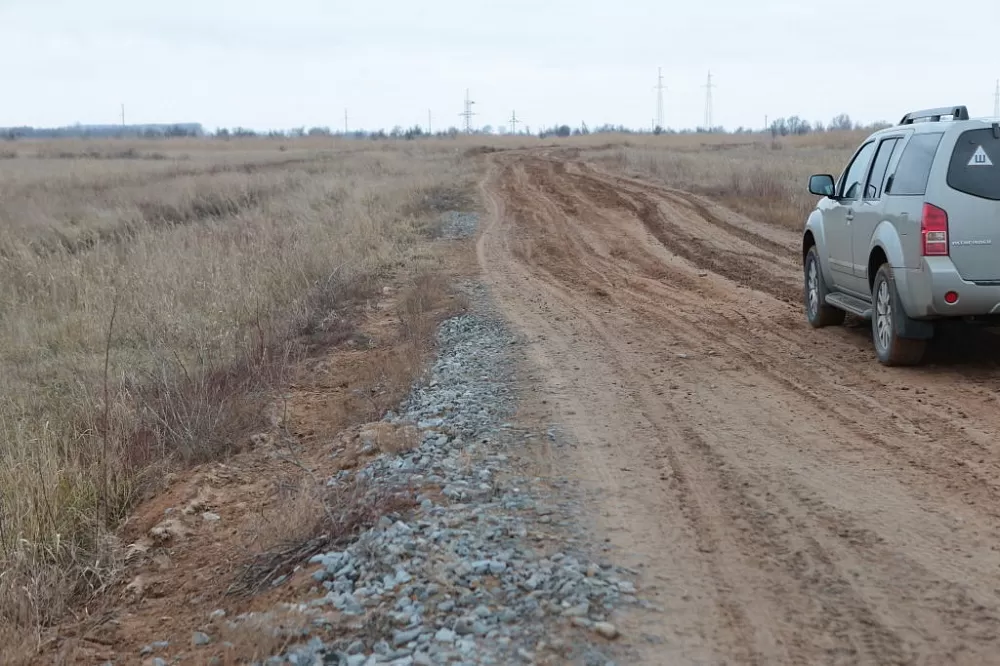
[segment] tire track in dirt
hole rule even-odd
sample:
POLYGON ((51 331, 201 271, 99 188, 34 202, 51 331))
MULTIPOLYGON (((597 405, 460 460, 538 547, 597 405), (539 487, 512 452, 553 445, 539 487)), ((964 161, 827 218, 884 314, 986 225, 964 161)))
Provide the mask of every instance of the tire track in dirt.
MULTIPOLYGON (((951 447, 967 449, 966 453, 974 458, 983 451, 980 442, 984 439, 981 435, 977 441, 968 437, 965 426, 950 419, 942 419, 939 413, 931 415, 907 410, 905 415, 893 410, 887 410, 870 394, 849 390, 853 395, 853 413, 844 413, 833 403, 826 401, 828 408, 839 411, 847 427, 862 435, 854 424, 864 422, 859 416, 869 409, 881 410, 891 420, 890 427, 894 429, 902 428, 905 434, 920 437, 921 441, 934 448, 936 454, 946 459, 953 457, 951 447)), ((974 463, 967 472, 985 481, 975 489, 983 491, 977 499, 987 506, 997 506, 1000 512, 1000 485, 992 480, 1000 478, 1000 465, 995 461, 982 470, 977 470, 974 463)), ((814 369, 797 363, 792 372, 786 373, 781 380, 801 391, 810 399, 823 404, 822 390, 830 390, 829 381, 811 382, 812 386, 822 389, 820 393, 801 384, 802 372, 815 374, 814 369)), ((970 338, 979 342, 972 346, 972 357, 988 359, 995 356, 997 338, 988 332, 972 332, 961 342, 966 345, 970 338)), ((741 284, 766 291, 781 299, 798 304, 801 298, 800 287, 794 299, 788 286, 779 290, 763 288, 757 283, 747 284, 741 273, 728 273, 723 269, 715 271, 741 284)), ((776 229, 778 236, 785 237, 783 243, 774 243, 774 247, 784 248, 784 252, 771 258, 770 264, 785 265, 797 257, 797 244, 787 239, 787 229, 776 229)), ((615 183, 623 182, 649 192, 660 192, 664 196, 672 198, 678 195, 676 191, 630 179, 614 178, 615 183)), ((736 236, 763 248, 768 243, 754 242, 753 238, 761 238, 756 232, 726 221, 721 227, 728 230, 739 229, 736 236)), ((760 371, 765 371, 752 343, 747 345, 751 351, 741 351, 748 362, 755 363, 760 371)), ((865 368, 871 375, 870 342, 865 338, 862 342, 866 356, 862 360, 865 368)), ((813 357, 809 360, 819 360, 823 373, 839 372, 827 359, 813 357)), ((876 433, 869 433, 870 440, 886 447, 885 439, 876 433)), ((780 357, 767 359, 764 363, 770 364, 776 361, 781 365, 787 365, 786 359, 780 357)), ((782 345, 800 338, 799 330, 794 330, 795 335, 781 341, 782 345)), ((967 458, 954 461, 959 465, 967 465, 967 458)), ((710 265, 714 260, 702 260, 700 266, 710 265)), ((991 383, 996 387, 997 373, 993 373, 991 383)), ((898 453, 900 448, 888 445, 892 453, 898 453)), ((955 360, 955 354, 946 355, 946 359, 955 360)), ((904 382, 897 388, 910 389, 904 382)), ((695 195, 686 195, 685 199, 696 199, 695 195)), ((588 169, 597 178, 598 172, 588 169)), ((714 263, 726 263, 717 258, 714 263)), ((839 390, 843 390, 843 386, 834 386, 839 390)), ((701 243, 702 249, 709 244, 701 243)), ((678 253, 685 253, 683 247, 678 253)), ((836 363, 841 359, 832 359, 836 363)))
MULTIPOLYGON (((768 515, 761 511, 746 513, 740 509, 752 505, 745 495, 723 509, 714 498, 726 497, 726 493, 710 490, 720 484, 713 480, 713 471, 718 469, 718 463, 707 465, 696 456, 683 465, 680 461, 681 454, 675 451, 669 454, 671 465, 682 487, 678 497, 678 502, 691 521, 694 529, 699 553, 708 559, 715 576, 720 580, 716 586, 719 609, 729 631, 744 637, 738 644, 746 646, 746 625, 754 623, 727 591, 739 585, 738 579, 743 577, 744 573, 737 577, 725 573, 733 570, 732 553, 736 546, 731 539, 723 536, 726 530, 715 517, 729 513, 731 518, 743 520, 758 527, 770 527, 770 523, 762 522, 761 517, 768 515), (688 482, 686 477, 696 474, 697 482, 688 482)), ((778 529, 762 529, 744 534, 751 536, 757 534, 743 549, 750 550, 779 550, 786 552, 803 551, 784 545, 791 533, 778 529)), ((753 599, 754 595, 744 591, 739 601, 754 608, 753 618, 758 622, 756 634, 768 631, 768 624, 760 625, 758 620, 775 615, 753 599)), ((834 578, 801 579, 796 583, 785 583, 782 588, 787 600, 796 588, 808 590, 817 585, 830 586, 834 578)), ((701 458, 711 451, 692 430, 685 430, 678 439, 689 442, 688 448, 701 453, 701 458)), ((810 592, 804 592, 801 603, 794 609, 786 608, 782 614, 789 618, 809 612, 810 592)), ((739 653, 735 656, 743 663, 769 663, 768 659, 758 654, 739 653)), ((606 345, 615 346, 610 335, 603 336, 606 345)), ((778 641, 769 640, 771 654, 776 648, 778 641)), ((892 641, 869 640, 870 643, 887 643, 892 641)), ((733 487, 733 484, 722 481, 724 487, 733 487)), ((637 369, 633 368, 627 374, 635 375, 637 369)), ((863 609, 863 604, 855 603, 854 607, 863 609)), ((536 202, 540 206, 545 207, 544 202, 536 202)), ((840 587, 847 589, 843 582, 840 587)))
MULTIPOLYGON (((827 368, 823 366, 818 367, 797 363, 783 371, 789 364, 786 356, 790 350, 794 358, 801 359, 809 358, 798 349, 788 350, 789 343, 796 344, 795 338, 800 338, 799 331, 795 331, 796 335, 775 337, 767 330, 751 330, 752 336, 740 335, 741 331, 726 325, 726 317, 719 317, 709 325, 698 327, 697 336, 710 338, 726 346, 727 353, 737 356, 747 363, 751 371, 766 374, 798 395, 814 402, 818 408, 831 411, 841 418, 843 424, 861 439, 888 447, 889 453, 900 453, 900 444, 887 441, 878 430, 864 420, 863 414, 881 406, 868 395, 852 395, 852 400, 830 401, 823 397, 829 390, 843 390, 841 386, 833 384, 820 376, 827 368), (772 344, 764 346, 780 349, 780 354, 761 353, 762 337, 772 344)), ((923 443, 931 444, 947 435, 937 426, 930 432, 923 432, 909 420, 896 418, 888 427, 903 430, 900 434, 920 437, 923 443)), ((605 193, 602 199, 624 201, 620 195, 605 193)), ((698 310, 691 321, 706 320, 707 314, 698 310)), ((996 500, 996 485, 986 488, 991 495, 984 499, 996 500)), ((884 413, 898 416, 895 411, 883 408, 884 413)), ((739 312, 734 310, 726 313, 730 316, 739 312)), ((610 271, 602 271, 605 277, 610 271)), ((548 185, 546 191, 553 190, 548 185)), ((865 359, 866 366, 871 364, 865 359)))
POLYGON ((585 163, 576 163, 581 174, 607 182, 612 182, 615 186, 625 188, 635 188, 657 196, 669 196, 689 207, 703 220, 718 227, 725 233, 736 237, 777 257, 782 257, 789 254, 789 250, 798 250, 801 240, 790 232, 783 234, 781 238, 772 238, 767 233, 774 235, 776 231, 789 231, 782 229, 770 229, 766 232, 756 229, 765 225, 749 223, 745 218, 741 219, 743 226, 725 219, 723 215, 731 215, 735 217, 731 212, 705 200, 698 195, 680 190, 660 186, 637 179, 603 173, 596 170, 590 165, 585 163), (718 214, 712 209, 719 210, 718 214))
MULTIPOLYGON (((656 191, 651 187, 629 187, 625 196, 612 188, 592 171, 592 175, 576 175, 575 180, 578 188, 597 200, 611 201, 614 205, 630 209, 659 241, 672 252, 698 267, 727 277, 744 287, 766 291, 779 299, 789 303, 798 303, 801 299, 801 284, 788 279, 775 282, 773 263, 775 256, 783 257, 784 246, 751 231, 726 222, 708 211, 707 207, 694 197, 672 191, 656 191), (744 242, 745 246, 738 249, 723 248, 699 235, 692 233, 673 221, 660 207, 665 203, 673 210, 679 207, 695 213, 699 221, 719 229, 744 242), (770 254, 760 254, 758 249, 770 254)), ((676 219, 685 219, 691 216, 680 214, 676 219)))
POLYGON ((1000 603, 992 590, 1000 563, 1000 517, 996 512, 1000 451, 931 414, 957 394, 972 431, 992 438, 1000 421, 987 394, 997 375, 982 372, 970 383, 954 369, 918 375, 876 368, 863 335, 849 329, 813 332, 800 322, 795 247, 786 229, 761 237, 761 225, 709 214, 686 196, 652 184, 623 183, 582 163, 528 151, 498 156, 485 187, 494 215, 479 243, 480 263, 503 308, 533 341, 531 358, 543 371, 531 390, 547 398, 554 416, 580 445, 550 464, 601 494, 594 525, 645 564, 647 581, 667 613, 630 618, 628 628, 664 638, 660 647, 636 646, 641 663, 728 661, 735 663, 982 663, 995 658, 992 646, 1000 633, 1000 603))

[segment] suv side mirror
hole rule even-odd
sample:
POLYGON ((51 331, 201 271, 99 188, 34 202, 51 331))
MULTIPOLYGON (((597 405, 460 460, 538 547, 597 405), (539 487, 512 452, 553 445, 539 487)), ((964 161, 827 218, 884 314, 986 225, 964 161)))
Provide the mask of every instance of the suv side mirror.
POLYGON ((821 174, 819 175, 812 175, 809 180, 809 192, 814 195, 829 197, 833 197, 835 192, 835 183, 833 177, 827 174, 821 174))

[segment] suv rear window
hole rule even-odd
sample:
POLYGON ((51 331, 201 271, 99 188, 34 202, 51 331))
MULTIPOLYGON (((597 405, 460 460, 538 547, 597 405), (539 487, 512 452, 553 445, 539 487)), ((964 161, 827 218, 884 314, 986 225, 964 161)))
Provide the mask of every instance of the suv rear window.
POLYGON ((1000 200, 1000 139, 995 138, 992 129, 984 128, 963 132, 959 137, 952 156, 948 172, 947 182, 950 187, 958 191, 990 200, 1000 200))
POLYGON ((943 133, 920 133, 911 137, 904 149, 893 176, 891 187, 887 192, 891 195, 921 195, 925 194, 930 171, 943 133))

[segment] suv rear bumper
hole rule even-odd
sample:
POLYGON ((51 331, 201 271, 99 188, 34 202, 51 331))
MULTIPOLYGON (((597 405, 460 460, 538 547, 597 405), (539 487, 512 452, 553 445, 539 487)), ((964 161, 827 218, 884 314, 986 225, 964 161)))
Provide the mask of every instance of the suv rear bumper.
POLYGON ((1000 314, 1000 285, 982 285, 963 280, 949 257, 922 257, 920 269, 895 268, 894 273, 898 290, 907 314, 912 318, 929 318, 1000 314), (943 296, 952 290, 960 296, 955 304, 948 304, 943 296))

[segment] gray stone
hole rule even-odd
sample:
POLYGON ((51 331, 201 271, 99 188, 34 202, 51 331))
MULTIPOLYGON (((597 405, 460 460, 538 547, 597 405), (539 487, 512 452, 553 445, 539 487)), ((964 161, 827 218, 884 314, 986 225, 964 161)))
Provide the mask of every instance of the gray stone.
POLYGON ((612 640, 618 637, 619 633, 617 628, 612 624, 605 622, 599 622, 594 624, 593 628, 595 632, 605 638, 612 640))
POLYGON ((456 639, 456 633, 453 631, 446 628, 442 628, 434 635, 434 640, 440 643, 453 643, 456 639))
POLYGON ((476 651, 477 647, 475 640, 471 638, 464 638, 457 641, 456 645, 460 653, 464 655, 468 655, 473 653, 476 651))
POLYGON ((397 648, 417 639, 423 631, 423 627, 418 627, 405 631, 396 631, 393 635, 393 646, 397 648))
POLYGON ((502 573, 506 570, 506 565, 505 563, 492 560, 482 560, 472 563, 473 571, 478 575, 483 575, 488 574, 498 575, 502 573))
POLYGON ((516 622, 519 618, 519 614, 515 611, 511 609, 506 609, 502 611, 499 618, 501 622, 508 623, 508 624, 516 622))
POLYGON ((192 644, 195 646, 204 646, 210 644, 212 641, 211 637, 205 633, 200 631, 197 631, 192 634, 192 644))
POLYGON ((353 654, 347 657, 347 666, 364 666, 368 660, 367 656, 363 654, 353 654))

